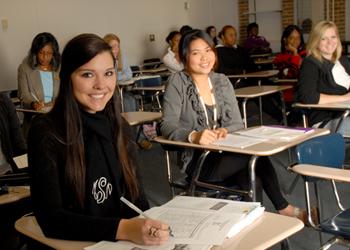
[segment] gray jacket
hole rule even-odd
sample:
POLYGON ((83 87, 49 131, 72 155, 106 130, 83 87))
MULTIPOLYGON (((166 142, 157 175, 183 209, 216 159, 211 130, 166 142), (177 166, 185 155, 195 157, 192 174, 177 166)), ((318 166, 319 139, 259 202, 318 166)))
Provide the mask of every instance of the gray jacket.
MULTIPOLYGON (((33 69, 29 66, 27 62, 27 58, 25 58, 21 64, 18 69, 18 96, 21 101, 22 105, 26 108, 31 108, 31 103, 37 101, 36 98, 43 102, 44 102, 44 92, 39 71, 39 69, 33 69)), ((55 100, 58 94, 59 88, 59 75, 58 71, 53 73, 53 100, 55 100)))
MULTIPOLYGON (((199 99, 197 90, 191 77, 186 73, 182 71, 174 74, 169 78, 167 87, 164 95, 163 116, 160 126, 162 135, 171 140, 187 141, 188 136, 193 130, 201 131, 207 128, 205 113, 199 99)), ((218 111, 218 121, 219 127, 225 127, 229 133, 243 128, 243 123, 232 84, 225 75, 211 72, 209 76, 212 83, 218 111)), ((184 165, 184 170, 191 160, 193 156, 193 150, 187 150, 183 153, 182 158, 184 165)))

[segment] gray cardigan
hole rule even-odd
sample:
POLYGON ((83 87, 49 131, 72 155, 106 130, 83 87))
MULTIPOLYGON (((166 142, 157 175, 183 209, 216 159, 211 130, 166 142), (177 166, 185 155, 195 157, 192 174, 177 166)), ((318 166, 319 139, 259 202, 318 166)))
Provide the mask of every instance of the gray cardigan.
MULTIPOLYGON (((206 120, 204 111, 199 99, 197 90, 191 77, 186 73, 182 71, 174 74, 169 78, 167 87, 164 95, 163 116, 160 126, 162 135, 171 140, 187 141, 188 135, 194 130, 201 131, 207 128, 206 120)), ((212 83, 218 110, 218 119, 219 127, 226 128, 230 132, 243 128, 243 123, 232 84, 225 75, 211 72, 209 76, 212 83)), ((190 162, 193 156, 193 150, 186 150, 182 156, 182 158, 184 165, 184 170, 190 162)))
MULTIPOLYGON (((40 101, 44 102, 44 94, 43 87, 40 76, 39 69, 33 69, 29 66, 27 62, 27 58, 25 58, 21 64, 18 69, 18 96, 24 108, 31 108, 31 103, 37 101, 35 97, 39 99, 40 101)), ((58 94, 59 88, 59 72, 53 72, 53 100, 55 100, 58 94)))

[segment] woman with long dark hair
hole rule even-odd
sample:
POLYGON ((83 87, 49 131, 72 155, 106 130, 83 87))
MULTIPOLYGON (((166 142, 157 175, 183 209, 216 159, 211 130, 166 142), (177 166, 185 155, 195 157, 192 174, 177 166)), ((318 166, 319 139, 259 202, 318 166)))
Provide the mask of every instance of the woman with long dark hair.
MULTIPOLYGON (((214 44, 208 34, 200 30, 192 30, 184 35, 180 41, 179 48, 180 58, 185 67, 184 71, 175 73, 170 78, 164 96, 164 107, 161 125, 161 131, 164 136, 172 140, 185 141, 202 145, 210 144, 232 132, 243 128, 243 124, 232 84, 225 75, 212 72, 216 59, 214 44)), ((223 183, 229 186, 237 184, 246 189, 248 179, 248 164, 251 157, 247 155, 232 153, 224 153, 211 152, 206 159, 199 179, 212 183, 223 183)), ((275 171, 269 157, 259 157, 255 171, 261 180, 263 188, 278 212, 283 215, 298 217, 306 222, 306 212, 288 203, 282 194, 275 171)), ((197 160, 202 152, 198 150, 187 149, 182 152, 183 170, 191 177, 194 173, 197 160)))
POLYGON ((95 241, 106 240, 129 240, 141 244, 160 244, 167 240, 169 235, 168 226, 158 221, 133 217, 138 215, 120 202, 120 197, 124 196, 142 209, 147 209, 148 205, 136 177, 133 144, 127 136, 128 126, 123 122, 120 112, 118 95, 115 91, 116 83, 116 77, 114 67, 114 61, 111 48, 102 38, 92 34, 82 34, 69 41, 62 54, 62 62, 60 74, 60 91, 53 109, 47 114, 34 118, 28 137, 28 156, 29 166, 32 170, 32 178, 31 191, 35 216, 46 236, 66 239, 95 241))

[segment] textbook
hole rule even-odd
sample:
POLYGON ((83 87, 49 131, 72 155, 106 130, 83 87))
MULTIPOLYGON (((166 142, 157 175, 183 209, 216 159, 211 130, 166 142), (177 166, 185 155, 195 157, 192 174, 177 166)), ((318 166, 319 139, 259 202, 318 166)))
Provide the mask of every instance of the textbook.
POLYGON ((313 132, 314 130, 313 128, 291 127, 287 127, 276 125, 273 125, 269 126, 262 126, 250 129, 244 130, 235 131, 235 133, 246 136, 255 138, 266 139, 273 139, 289 141, 297 138, 302 136, 307 133, 313 132))
POLYGON ((222 199, 183 196, 182 196, 178 196, 159 207, 154 207, 144 212, 148 216, 168 224, 171 227, 174 237, 170 237, 169 241, 163 246, 157 247, 149 247, 136 245, 130 242, 120 241, 114 243, 103 241, 84 249, 89 250, 116 249, 123 249, 127 250, 136 249, 173 249, 177 246, 175 249, 184 249, 199 250, 208 249, 213 245, 222 245, 225 239, 232 237, 239 233, 244 228, 252 223, 263 214, 264 209, 259 202, 248 202, 234 201, 222 199), (187 246, 187 248, 179 248, 179 246, 187 246))

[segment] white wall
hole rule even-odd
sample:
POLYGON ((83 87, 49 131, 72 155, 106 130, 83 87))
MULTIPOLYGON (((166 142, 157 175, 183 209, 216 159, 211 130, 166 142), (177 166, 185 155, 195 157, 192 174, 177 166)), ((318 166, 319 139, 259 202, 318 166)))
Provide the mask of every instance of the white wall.
POLYGON ((120 35, 122 46, 130 64, 139 64, 144 58, 155 57, 161 57, 166 48, 165 37, 172 29, 179 29, 182 25, 187 24, 199 28, 204 28, 209 25, 214 24, 219 29, 226 24, 232 24, 238 27, 237 0, 187 0, 190 9, 185 10, 183 0, 88 0, 0 0, 0 20, 8 19, 8 29, 4 30, 0 24, 0 90, 17 89, 17 68, 29 49, 33 37, 38 33, 46 31, 53 33, 59 42, 62 51, 64 44, 75 35, 85 32, 91 32, 102 36, 107 33, 112 32, 120 35), (155 34, 156 41, 149 42, 149 34, 155 34))

